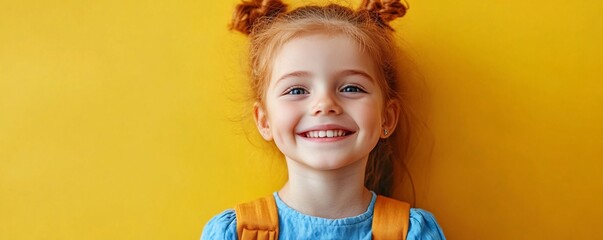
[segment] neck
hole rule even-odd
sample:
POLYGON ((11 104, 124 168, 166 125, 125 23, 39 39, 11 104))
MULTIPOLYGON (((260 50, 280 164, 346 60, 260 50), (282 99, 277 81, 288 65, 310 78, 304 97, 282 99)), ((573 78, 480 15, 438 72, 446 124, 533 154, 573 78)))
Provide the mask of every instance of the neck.
POLYGON ((319 217, 332 219, 356 216, 366 211, 373 195, 364 186, 364 181, 366 164, 366 160, 356 162, 340 169, 332 170, 316 170, 302 164, 293 160, 287 159, 289 177, 288 181, 278 193, 280 198, 290 207, 304 214, 319 217))

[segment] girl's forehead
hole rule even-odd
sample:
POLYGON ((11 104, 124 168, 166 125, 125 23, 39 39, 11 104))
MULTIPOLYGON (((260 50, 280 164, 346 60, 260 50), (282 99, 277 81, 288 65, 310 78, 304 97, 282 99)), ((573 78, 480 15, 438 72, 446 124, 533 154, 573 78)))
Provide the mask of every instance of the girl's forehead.
POLYGON ((304 48, 319 48, 324 47, 340 49, 355 50, 360 52, 364 52, 364 51, 360 44, 353 37, 340 33, 316 32, 310 32, 308 33, 299 33, 284 42, 280 50, 284 48, 294 48, 299 47, 304 48))
POLYGON ((333 34, 317 33, 297 36, 284 43, 281 48, 277 51, 274 59, 272 71, 272 78, 295 71, 306 71, 317 74, 325 74, 330 72, 353 69, 365 71, 372 75, 376 73, 373 59, 370 56, 355 40, 348 36, 341 34, 333 34))

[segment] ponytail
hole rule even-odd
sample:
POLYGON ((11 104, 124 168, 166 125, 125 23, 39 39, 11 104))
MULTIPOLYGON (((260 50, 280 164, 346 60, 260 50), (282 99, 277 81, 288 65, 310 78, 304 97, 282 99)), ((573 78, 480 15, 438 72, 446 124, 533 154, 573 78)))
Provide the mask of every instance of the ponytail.
POLYGON ((398 0, 363 0, 360 5, 359 10, 364 10, 368 11, 375 21, 380 27, 386 28, 390 30, 393 30, 389 24, 389 22, 394 20, 405 15, 408 9, 408 4, 403 4, 398 0))
POLYGON ((251 34, 255 25, 261 19, 269 19, 276 18, 280 14, 286 12, 287 8, 286 4, 279 0, 253 0, 249 1, 244 1, 238 5, 237 5, 233 14, 232 21, 230 25, 230 30, 236 30, 246 35, 251 34))

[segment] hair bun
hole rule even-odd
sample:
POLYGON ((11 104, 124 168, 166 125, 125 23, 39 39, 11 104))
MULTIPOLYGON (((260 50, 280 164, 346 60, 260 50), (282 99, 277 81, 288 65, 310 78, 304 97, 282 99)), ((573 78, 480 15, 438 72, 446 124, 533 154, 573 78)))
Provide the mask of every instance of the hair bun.
POLYGON ((391 27, 387 23, 397 18, 402 17, 405 15, 408 9, 408 4, 403 4, 398 0, 363 0, 360 6, 360 9, 364 9, 371 13, 375 13, 379 18, 382 24, 391 29, 391 27))
POLYGON ((248 35, 252 32, 254 24, 261 18, 273 18, 277 16, 281 13, 286 11, 287 5, 279 0, 251 0, 247 1, 243 0, 240 4, 237 5, 233 14, 232 21, 229 29, 233 29, 248 35))

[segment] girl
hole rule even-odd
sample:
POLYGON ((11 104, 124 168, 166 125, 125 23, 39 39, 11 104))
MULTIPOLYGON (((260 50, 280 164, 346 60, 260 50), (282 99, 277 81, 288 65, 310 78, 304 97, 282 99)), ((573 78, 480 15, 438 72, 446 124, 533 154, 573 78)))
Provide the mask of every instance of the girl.
POLYGON ((270 196, 253 202, 239 205, 212 218, 205 227, 201 239, 441 239, 445 238, 431 213, 417 208, 408 209, 408 204, 385 197, 391 195, 395 171, 404 157, 408 128, 400 93, 400 80, 396 71, 396 49, 388 22, 404 15, 407 8, 398 1, 364 0, 357 11, 335 4, 325 6, 304 6, 287 13, 287 6, 278 0, 255 0, 238 4, 231 27, 249 36, 251 40, 250 51, 251 84, 255 99, 253 114, 259 132, 266 141, 273 142, 286 158, 289 179, 281 189, 270 196))

